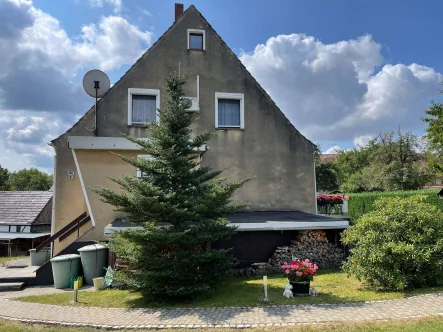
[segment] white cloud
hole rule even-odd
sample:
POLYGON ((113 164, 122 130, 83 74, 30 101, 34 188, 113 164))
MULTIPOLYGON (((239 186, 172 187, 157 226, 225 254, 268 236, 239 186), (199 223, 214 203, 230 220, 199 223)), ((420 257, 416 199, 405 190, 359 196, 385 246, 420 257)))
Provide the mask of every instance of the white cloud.
MULTIPOLYGON (((143 31, 120 16, 101 17, 99 22, 83 26, 79 36, 70 38, 57 19, 33 6, 32 1, 18 0, 0 0, 0 151, 0 165, 7 165, 12 169, 20 168, 24 165, 36 165, 43 168, 52 165, 52 149, 46 144, 73 124, 79 113, 83 114, 92 103, 78 84, 73 83, 73 78, 90 69, 97 67, 108 71, 116 69, 125 64, 133 64, 151 43, 152 33, 148 31, 143 31)), ((116 12, 121 8, 121 1, 104 1, 112 4, 116 12)))
POLYGON ((323 153, 325 154, 336 154, 341 150, 343 149, 341 147, 336 145, 337 146, 333 146, 328 149, 323 153))
POLYGON ((113 11, 116 13, 118 13, 121 11, 122 7, 122 0, 89 0, 91 6, 94 7, 104 7, 102 6, 106 3, 113 7, 113 11))
POLYGON ((368 135, 364 135, 362 136, 356 137, 353 139, 353 143, 356 148, 362 147, 366 146, 369 142, 369 141, 373 139, 375 137, 368 135))
POLYGON ((392 130, 400 126, 405 130, 422 130, 425 126, 420 119, 431 98, 437 96, 443 76, 431 68, 415 64, 408 65, 400 64, 383 64, 380 45, 367 35, 356 39, 329 44, 325 44, 313 37, 297 34, 272 37, 264 44, 258 45, 252 53, 242 53, 240 57, 245 65, 270 94, 293 124, 313 141, 335 141, 339 140, 350 141, 357 137, 374 135, 381 130, 392 130))

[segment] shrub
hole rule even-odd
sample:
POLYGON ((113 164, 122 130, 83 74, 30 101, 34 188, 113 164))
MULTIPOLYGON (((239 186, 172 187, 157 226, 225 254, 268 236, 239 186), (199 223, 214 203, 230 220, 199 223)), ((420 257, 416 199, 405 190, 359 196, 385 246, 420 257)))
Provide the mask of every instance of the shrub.
POLYGON ((425 196, 420 195, 405 198, 395 197, 384 197, 375 202, 375 210, 362 216, 355 224, 345 231, 342 239, 345 244, 354 245, 344 267, 349 274, 372 285, 380 286, 384 288, 400 290, 410 288, 439 285, 443 283, 443 212, 433 205, 425 203, 425 196))
POLYGON ((385 197, 410 197, 415 195, 420 194, 425 196, 425 202, 437 206, 441 210, 443 210, 443 200, 440 200, 437 195, 438 191, 434 190, 418 190, 416 191, 399 191, 383 192, 361 193, 355 193, 349 195, 348 209, 349 213, 354 220, 358 218, 364 214, 370 212, 374 210, 374 202, 380 198, 385 197))

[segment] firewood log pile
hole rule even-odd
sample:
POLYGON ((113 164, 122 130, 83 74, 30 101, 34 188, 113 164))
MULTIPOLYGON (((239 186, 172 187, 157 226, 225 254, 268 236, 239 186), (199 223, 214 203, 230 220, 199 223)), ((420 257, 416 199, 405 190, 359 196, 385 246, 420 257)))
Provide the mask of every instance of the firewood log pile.
POLYGON ((288 262, 294 257, 301 259, 308 259, 312 262, 318 265, 320 269, 340 267, 344 258, 343 250, 335 245, 329 242, 324 231, 318 230, 314 231, 301 231, 295 240, 291 241, 290 246, 278 247, 270 260, 270 264, 277 270, 281 271, 281 267, 284 262, 288 262))

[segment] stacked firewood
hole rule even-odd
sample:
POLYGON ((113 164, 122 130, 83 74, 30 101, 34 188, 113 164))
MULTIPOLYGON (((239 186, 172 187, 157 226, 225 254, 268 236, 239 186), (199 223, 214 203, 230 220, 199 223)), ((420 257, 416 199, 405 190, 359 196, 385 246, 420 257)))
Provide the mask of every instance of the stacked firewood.
POLYGON ((315 231, 301 231, 295 240, 291 241, 290 246, 278 247, 274 254, 270 260, 270 264, 276 268, 276 269, 281 268, 284 262, 289 262, 292 258, 307 259, 316 264, 322 269, 340 267, 344 258, 343 250, 339 248, 335 245, 329 242, 324 231, 318 230, 315 231))

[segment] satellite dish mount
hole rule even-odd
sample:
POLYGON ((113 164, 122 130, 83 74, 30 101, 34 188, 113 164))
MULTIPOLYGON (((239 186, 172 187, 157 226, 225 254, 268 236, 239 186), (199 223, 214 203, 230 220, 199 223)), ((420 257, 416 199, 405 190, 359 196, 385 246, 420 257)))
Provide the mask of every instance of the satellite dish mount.
POLYGON ((107 75, 103 72, 99 70, 91 70, 84 75, 83 82, 83 86, 87 94, 91 96, 91 97, 95 97, 95 123, 93 129, 88 129, 86 126, 86 130, 96 133, 97 125, 97 118, 98 98, 101 98, 110 88, 110 81, 107 75))

